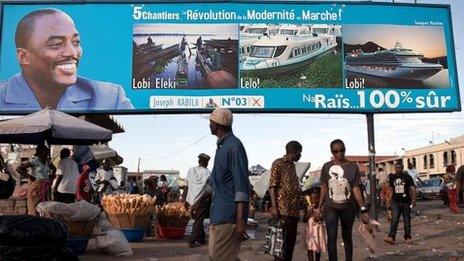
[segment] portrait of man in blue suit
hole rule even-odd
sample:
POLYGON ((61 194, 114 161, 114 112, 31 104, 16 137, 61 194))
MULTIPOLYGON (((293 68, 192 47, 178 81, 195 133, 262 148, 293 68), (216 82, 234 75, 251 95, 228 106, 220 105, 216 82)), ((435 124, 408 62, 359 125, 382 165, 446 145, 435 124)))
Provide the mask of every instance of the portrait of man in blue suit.
POLYGON ((126 96, 124 90, 121 85, 105 82, 96 81, 84 78, 77 75, 79 64, 83 52, 80 42, 80 36, 72 19, 69 15, 58 9, 41 9, 29 13, 21 19, 16 28, 15 37, 16 57, 21 68, 21 72, 0 83, 0 111, 6 112, 11 111, 35 111, 47 107, 60 110, 71 111, 102 111, 129 110, 134 108, 130 101, 126 96))

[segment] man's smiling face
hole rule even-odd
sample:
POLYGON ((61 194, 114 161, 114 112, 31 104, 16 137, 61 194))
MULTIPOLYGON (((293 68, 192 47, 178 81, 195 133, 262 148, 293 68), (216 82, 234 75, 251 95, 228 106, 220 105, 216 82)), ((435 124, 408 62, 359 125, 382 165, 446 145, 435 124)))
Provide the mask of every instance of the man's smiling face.
POLYGON ((67 15, 63 13, 54 13, 56 14, 47 15, 37 18, 33 27, 33 32, 24 49, 27 56, 26 62, 22 64, 24 69, 28 71, 28 75, 33 78, 32 81, 42 85, 45 84, 50 86, 67 87, 74 84, 77 79, 77 69, 79 60, 82 54, 82 49, 80 45, 80 40, 78 32, 71 18, 67 15))

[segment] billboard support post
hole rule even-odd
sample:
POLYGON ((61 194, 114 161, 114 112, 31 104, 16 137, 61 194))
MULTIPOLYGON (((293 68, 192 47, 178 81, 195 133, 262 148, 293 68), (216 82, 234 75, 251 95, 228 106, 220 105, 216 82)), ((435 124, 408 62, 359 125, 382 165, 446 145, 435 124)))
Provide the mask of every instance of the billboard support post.
POLYGON ((370 188, 371 193, 370 194, 370 216, 376 220, 378 220, 377 201, 376 173, 375 172, 375 148, 374 125, 374 113, 367 113, 366 116, 367 123, 368 141, 369 168, 370 188))

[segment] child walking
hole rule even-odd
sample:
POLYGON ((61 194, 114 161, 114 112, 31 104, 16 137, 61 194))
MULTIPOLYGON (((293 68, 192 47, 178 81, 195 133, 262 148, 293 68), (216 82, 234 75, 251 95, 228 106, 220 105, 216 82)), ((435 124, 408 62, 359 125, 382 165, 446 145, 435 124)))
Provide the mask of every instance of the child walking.
POLYGON ((305 209, 305 221, 307 221, 307 224, 305 228, 305 239, 303 242, 308 254, 308 261, 319 261, 321 258, 321 252, 326 250, 326 232, 324 223, 314 217, 314 209, 317 208, 319 203, 320 189, 319 187, 315 187, 305 191, 304 202, 307 206, 305 209))

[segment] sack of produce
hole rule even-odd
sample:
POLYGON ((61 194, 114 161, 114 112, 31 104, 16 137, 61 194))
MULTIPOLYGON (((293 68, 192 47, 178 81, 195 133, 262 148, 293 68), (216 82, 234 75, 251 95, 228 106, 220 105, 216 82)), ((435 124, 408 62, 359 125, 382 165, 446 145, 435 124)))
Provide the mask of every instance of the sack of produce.
POLYGON ((98 249, 107 254, 117 256, 132 256, 133 252, 132 248, 124 235, 120 230, 112 229, 103 234, 96 237, 96 245, 98 249))

